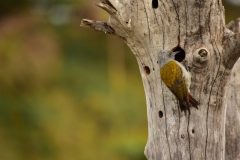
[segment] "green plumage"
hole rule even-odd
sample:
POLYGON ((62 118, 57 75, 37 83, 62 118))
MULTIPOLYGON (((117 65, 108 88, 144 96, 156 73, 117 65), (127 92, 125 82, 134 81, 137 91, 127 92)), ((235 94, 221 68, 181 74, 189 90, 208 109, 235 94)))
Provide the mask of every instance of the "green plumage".
POLYGON ((190 115, 190 107, 194 107, 194 108, 198 109, 199 102, 190 94, 191 76, 190 72, 188 72, 184 65, 180 62, 176 60, 175 59, 175 55, 179 53, 180 52, 174 52, 162 51, 161 53, 162 57, 161 58, 160 57, 158 62, 160 66, 160 72, 161 78, 164 83, 175 96, 178 100, 180 109, 186 113, 186 111, 188 111, 190 115))
POLYGON ((188 90, 186 82, 181 68, 174 60, 171 60, 165 64, 160 70, 161 79, 171 91, 177 98, 180 102, 181 103, 186 100, 186 98, 188 95, 188 90))

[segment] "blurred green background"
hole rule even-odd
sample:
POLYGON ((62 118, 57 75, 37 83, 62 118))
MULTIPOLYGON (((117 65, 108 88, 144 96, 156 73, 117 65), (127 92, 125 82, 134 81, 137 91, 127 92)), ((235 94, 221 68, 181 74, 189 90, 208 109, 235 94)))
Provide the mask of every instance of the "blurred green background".
MULTIPOLYGON (((124 43, 115 37, 79 27, 81 18, 107 20, 107 14, 95 6, 97 0, 92 1, 84 0, 9 0, 0 2, 0 160, 130 160, 146 160, 143 153, 147 138, 147 123, 144 93, 137 64, 134 57, 124 43)), ((239 7, 229 4, 225 6, 228 21, 240 16, 239 7)))

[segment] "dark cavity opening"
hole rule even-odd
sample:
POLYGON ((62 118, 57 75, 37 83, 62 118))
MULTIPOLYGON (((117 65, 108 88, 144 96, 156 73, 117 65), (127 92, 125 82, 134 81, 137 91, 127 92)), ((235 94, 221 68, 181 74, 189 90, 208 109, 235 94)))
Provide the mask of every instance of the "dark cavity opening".
POLYGON ((152 0, 152 8, 156 9, 157 7, 158 9, 158 0, 152 0))
POLYGON ((175 58, 174 59, 179 62, 181 62, 185 59, 186 55, 184 50, 179 46, 176 47, 171 50, 174 52, 178 52, 175 54, 175 58))
POLYGON ((193 135, 195 132, 195 130, 193 128, 192 131, 193 135))
POLYGON ((144 69, 145 73, 149 75, 150 73, 150 68, 148 66, 144 66, 144 69))
POLYGON ((162 118, 163 117, 163 113, 160 109, 159 113, 159 117, 162 118))
POLYGON ((206 57, 208 53, 207 50, 203 49, 199 50, 198 54, 202 57, 206 57))

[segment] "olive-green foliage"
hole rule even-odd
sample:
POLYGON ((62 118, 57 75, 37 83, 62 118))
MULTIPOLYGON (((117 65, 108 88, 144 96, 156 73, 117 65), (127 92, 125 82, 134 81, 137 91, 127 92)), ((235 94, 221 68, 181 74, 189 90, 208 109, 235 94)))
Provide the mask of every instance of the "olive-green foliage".
POLYGON ((23 8, 24 8, 30 5, 31 3, 31 1, 29 0, 1 0, 0 3, 0 18, 4 16, 6 14, 20 10, 23 8))
MULTIPOLYGON (((112 159, 117 160, 140 160, 145 159, 143 153, 147 137, 147 131, 145 101, 143 90, 136 62, 122 42, 114 38, 108 38, 103 34, 79 28, 79 17, 74 17, 74 13, 80 9, 72 7, 71 22, 59 25, 52 24, 49 13, 42 14, 26 7, 16 12, 7 13, 1 21, 0 32, 0 139, 0 159, 9 160, 98 160, 112 159), (112 39, 115 41, 115 46, 119 44, 122 51, 112 53, 108 49, 112 39), (110 63, 110 58, 114 54, 123 56, 122 61, 115 60, 117 64, 110 63)), ((58 5, 53 3, 48 6, 51 11, 51 5, 58 5)))

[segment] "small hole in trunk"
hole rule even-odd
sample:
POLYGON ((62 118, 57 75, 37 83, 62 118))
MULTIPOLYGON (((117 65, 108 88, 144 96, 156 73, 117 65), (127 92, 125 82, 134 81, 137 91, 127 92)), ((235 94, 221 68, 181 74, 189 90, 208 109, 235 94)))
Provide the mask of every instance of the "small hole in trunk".
POLYGON ((150 73, 150 68, 148 66, 144 66, 144 69, 145 73, 149 75, 150 73))
POLYGON ((152 0, 152 8, 156 9, 157 7, 158 9, 158 0, 152 0))
POLYGON ((163 113, 160 109, 159 113, 159 117, 162 118, 163 117, 163 113))
POLYGON ((195 132, 195 130, 193 128, 192 131, 193 135, 195 132))

